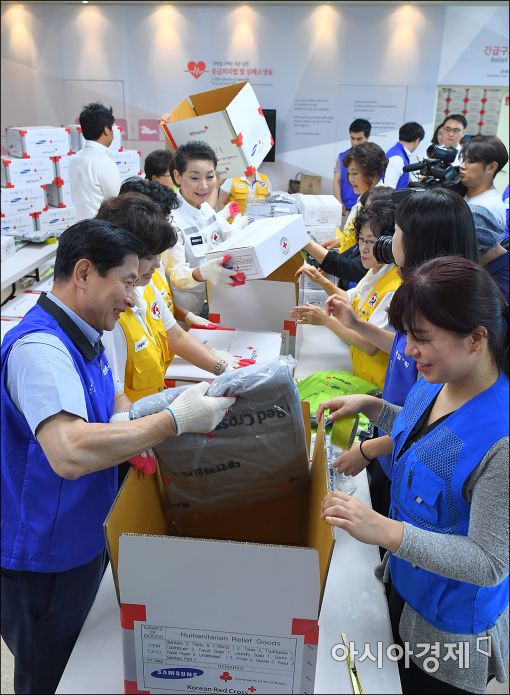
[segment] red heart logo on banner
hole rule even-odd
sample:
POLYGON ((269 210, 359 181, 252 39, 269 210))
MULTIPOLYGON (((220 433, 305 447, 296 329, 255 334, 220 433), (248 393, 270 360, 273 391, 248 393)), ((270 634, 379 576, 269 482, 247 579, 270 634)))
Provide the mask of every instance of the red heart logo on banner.
POLYGON ((203 61, 194 62, 196 61, 189 61, 187 65, 187 72, 191 73, 196 80, 206 71, 206 63, 203 61))

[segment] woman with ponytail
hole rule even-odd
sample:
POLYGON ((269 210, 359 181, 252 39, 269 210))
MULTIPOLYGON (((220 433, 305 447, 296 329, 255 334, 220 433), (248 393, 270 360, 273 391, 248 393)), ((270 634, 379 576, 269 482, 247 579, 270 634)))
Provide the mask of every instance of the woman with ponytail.
POLYGON ((388 549, 381 570, 390 586, 389 605, 395 639, 405 646, 408 657, 400 666, 403 693, 484 693, 491 677, 506 681, 505 662, 508 658, 508 511, 509 453, 508 306, 495 282, 481 266, 460 257, 448 256, 429 261, 410 272, 394 296, 389 312, 392 325, 407 336, 406 355, 413 357, 422 376, 411 389, 402 408, 370 396, 352 396, 332 400, 319 406, 318 417, 327 409, 332 420, 361 411, 393 437, 391 500, 389 519, 354 498, 339 492, 330 493, 323 501, 322 518, 362 542, 378 545, 388 549))

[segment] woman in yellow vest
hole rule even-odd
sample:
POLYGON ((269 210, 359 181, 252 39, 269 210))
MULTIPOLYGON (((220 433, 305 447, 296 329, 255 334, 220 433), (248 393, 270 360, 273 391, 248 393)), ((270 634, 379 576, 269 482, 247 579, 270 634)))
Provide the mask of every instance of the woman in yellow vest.
MULTIPOLYGON (((236 201, 243 215, 245 214, 248 202, 265 200, 271 193, 271 186, 268 176, 260 172, 254 166, 249 166, 245 171, 245 175, 241 177, 231 178, 226 179, 220 187, 218 198, 218 209, 222 209, 225 205, 236 201)), ((230 223, 233 218, 227 218, 230 223)))
POLYGON ((103 202, 97 216, 130 231, 142 240, 147 249, 147 256, 139 259, 139 274, 134 293, 133 305, 121 314, 113 331, 103 334, 103 341, 109 362, 116 377, 123 384, 124 392, 132 402, 165 389, 165 372, 174 354, 199 367, 216 375, 241 365, 240 361, 227 353, 211 350, 196 340, 178 325, 170 309, 171 297, 160 273, 160 254, 175 242, 175 233, 158 204, 145 195, 134 192, 129 192, 103 202))
MULTIPOLYGON (((392 330, 389 324, 387 312, 393 294, 401 283, 397 267, 393 264, 385 264, 378 261, 373 254, 373 247, 378 237, 393 235, 395 227, 395 205, 387 201, 375 201, 368 207, 361 210, 356 219, 356 232, 363 266, 369 271, 355 287, 347 291, 338 288, 315 268, 304 265, 300 272, 319 284, 330 294, 337 294, 348 298, 357 316, 386 330, 392 330)), ((352 371, 355 375, 375 384, 382 388, 384 381, 389 355, 361 336, 357 331, 346 327, 337 319, 329 314, 325 309, 307 304, 293 308, 292 315, 298 322, 326 326, 342 339, 349 348, 352 371)))

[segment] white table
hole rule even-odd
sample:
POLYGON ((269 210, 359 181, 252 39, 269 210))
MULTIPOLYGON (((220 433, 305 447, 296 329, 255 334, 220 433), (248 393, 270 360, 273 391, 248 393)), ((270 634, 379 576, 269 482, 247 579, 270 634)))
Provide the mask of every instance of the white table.
MULTIPOLYGON (((383 586, 374 576, 373 569, 379 562, 378 548, 360 543, 341 530, 335 529, 336 540, 323 598, 319 622, 319 638, 315 693, 353 693, 346 662, 335 661, 331 655, 332 646, 341 642, 339 633, 344 632, 359 652, 363 652, 365 644, 369 644, 371 654, 376 657, 378 641, 383 644, 383 668, 368 658, 356 664, 364 693, 402 693, 397 664, 384 657, 386 649, 393 641, 387 605, 383 586)), ((56 693, 123 693, 122 645, 118 606, 110 567, 108 567, 96 598, 79 637, 56 693)), ((338 368, 337 359, 338 338, 323 327, 299 326, 296 377, 304 377, 316 371, 338 368)), ((356 479, 357 485, 356 496, 365 503, 370 504, 367 476, 364 470, 356 479)))
POLYGON ((57 243, 47 244, 46 243, 36 244, 30 243, 21 249, 1 263, 1 285, 0 289, 2 290, 13 284, 20 278, 28 274, 42 266, 49 261, 56 255, 57 243))

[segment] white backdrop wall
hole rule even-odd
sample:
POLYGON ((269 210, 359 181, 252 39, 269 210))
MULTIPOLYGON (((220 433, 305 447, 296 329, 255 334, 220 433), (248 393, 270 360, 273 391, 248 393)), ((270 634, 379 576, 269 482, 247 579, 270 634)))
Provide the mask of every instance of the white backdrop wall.
POLYGON ((2 4, 2 149, 5 153, 5 126, 75 123, 82 105, 96 99, 113 106, 116 117, 127 126, 127 147, 140 149, 143 155, 165 144, 157 124, 158 116, 191 94, 249 78, 263 108, 277 109, 276 162, 263 165, 276 187, 286 188, 288 178, 300 171, 322 175, 324 193, 330 190, 333 167, 338 150, 348 147, 347 126, 356 117, 367 117, 373 124, 372 138, 387 150, 397 139, 399 125, 413 119, 424 125, 428 142, 433 129, 437 84, 508 86, 508 9, 505 5, 455 6, 381 3, 374 5, 221 5, 130 5, 2 4))

